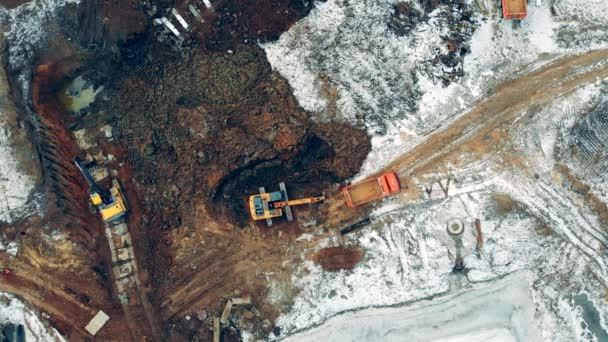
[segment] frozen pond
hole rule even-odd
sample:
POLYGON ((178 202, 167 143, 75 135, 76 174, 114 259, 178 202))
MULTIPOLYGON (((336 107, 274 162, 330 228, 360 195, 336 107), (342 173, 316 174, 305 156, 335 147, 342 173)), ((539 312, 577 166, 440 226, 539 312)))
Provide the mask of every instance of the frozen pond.
POLYGON ((539 330, 534 324, 534 315, 535 307, 530 291, 533 276, 526 272, 519 272, 490 283, 477 285, 449 295, 422 301, 406 306, 368 309, 342 314, 331 318, 321 325, 314 328, 286 338, 288 342, 305 341, 451 341, 535 341, 540 339, 539 330))

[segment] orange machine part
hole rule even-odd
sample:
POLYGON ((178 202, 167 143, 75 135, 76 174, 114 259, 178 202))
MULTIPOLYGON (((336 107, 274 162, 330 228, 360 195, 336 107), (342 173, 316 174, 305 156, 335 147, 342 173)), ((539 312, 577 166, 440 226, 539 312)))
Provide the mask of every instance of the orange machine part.
POLYGON ((527 15, 527 0, 502 0, 503 18, 506 19, 520 19, 518 20, 524 19, 527 15))
POLYGON ((391 171, 383 175, 383 178, 385 178, 388 185, 390 191, 389 194, 396 193, 400 191, 401 189, 399 178, 395 172, 391 171))

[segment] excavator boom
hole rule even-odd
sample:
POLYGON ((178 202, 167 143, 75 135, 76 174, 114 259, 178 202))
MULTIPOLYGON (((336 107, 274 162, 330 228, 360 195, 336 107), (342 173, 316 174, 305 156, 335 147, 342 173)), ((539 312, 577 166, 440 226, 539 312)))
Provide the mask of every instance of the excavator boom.
POLYGON ((99 195, 103 203, 108 204, 112 202, 112 198, 111 193, 103 189, 98 185, 89 171, 84 161, 80 157, 76 157, 73 161, 81 173, 84 177, 90 187, 91 193, 95 193, 99 195))
POLYGON ((273 203, 273 204, 275 208, 280 208, 288 206, 294 206, 319 202, 325 200, 325 196, 320 196, 316 197, 313 197, 300 199, 281 202, 277 202, 273 203))

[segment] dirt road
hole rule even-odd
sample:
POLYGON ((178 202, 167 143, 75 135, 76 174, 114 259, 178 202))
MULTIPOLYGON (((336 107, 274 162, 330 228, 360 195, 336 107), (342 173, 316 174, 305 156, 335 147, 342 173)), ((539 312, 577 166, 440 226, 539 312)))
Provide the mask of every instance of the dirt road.
POLYGON ((608 50, 604 49, 580 55, 561 58, 520 78, 506 82, 499 86, 493 95, 481 101, 470 110, 431 134, 426 140, 391 163, 385 169, 393 169, 404 175, 416 175, 445 167, 449 161, 457 166, 460 161, 460 154, 470 152, 487 152, 501 148, 504 135, 500 134, 500 130, 531 112, 531 107, 544 105, 556 98, 569 93, 583 86, 608 77, 608 65, 600 63, 608 59, 608 50))
MULTIPOLYGON (((408 179, 435 171, 446 171, 447 164, 461 165, 463 156, 476 155, 475 160, 484 154, 497 152, 503 148, 508 137, 506 130, 515 120, 520 120, 532 112, 533 107, 545 105, 554 99, 572 92, 578 88, 608 77, 608 65, 604 61, 608 59, 608 48, 580 55, 564 57, 514 80, 508 81, 498 86, 494 94, 481 101, 468 111, 455 118, 448 121, 418 145, 408 151, 381 170, 377 174, 390 170, 396 170, 402 178, 402 184, 408 184, 408 179)), ((324 238, 337 233, 345 224, 354 222, 369 213, 369 206, 352 209, 347 208, 343 198, 338 192, 328 202, 331 219, 326 223, 330 231, 319 236, 307 245, 313 245, 324 238)), ((407 199, 415 199, 417 189, 412 187, 398 196, 407 199)))

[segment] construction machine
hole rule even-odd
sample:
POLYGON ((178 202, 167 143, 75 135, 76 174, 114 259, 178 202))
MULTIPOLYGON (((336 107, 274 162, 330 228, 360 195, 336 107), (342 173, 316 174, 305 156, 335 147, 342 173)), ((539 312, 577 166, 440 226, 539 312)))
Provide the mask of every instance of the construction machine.
POLYGON ((347 205, 352 208, 381 198, 390 196, 401 191, 401 187, 399 177, 393 170, 377 177, 373 177, 357 183, 344 187, 343 192, 347 205))
POLYGON ((113 179, 111 188, 108 191, 99 186, 92 175, 90 170, 95 167, 94 162, 90 164, 86 164, 81 158, 77 157, 73 161, 86 180, 90 188, 90 197, 92 204, 98 208, 104 222, 113 222, 122 218, 126 215, 128 208, 120 186, 117 180, 113 179))
POLYGON ((255 221, 265 219, 269 227, 272 226, 272 218, 281 217, 284 213, 289 222, 293 222, 293 215, 291 210, 291 206, 294 206, 319 202, 325 200, 325 195, 294 200, 289 200, 284 182, 280 182, 280 191, 266 193, 264 187, 259 188, 260 194, 249 196, 249 204, 251 216, 255 221))

